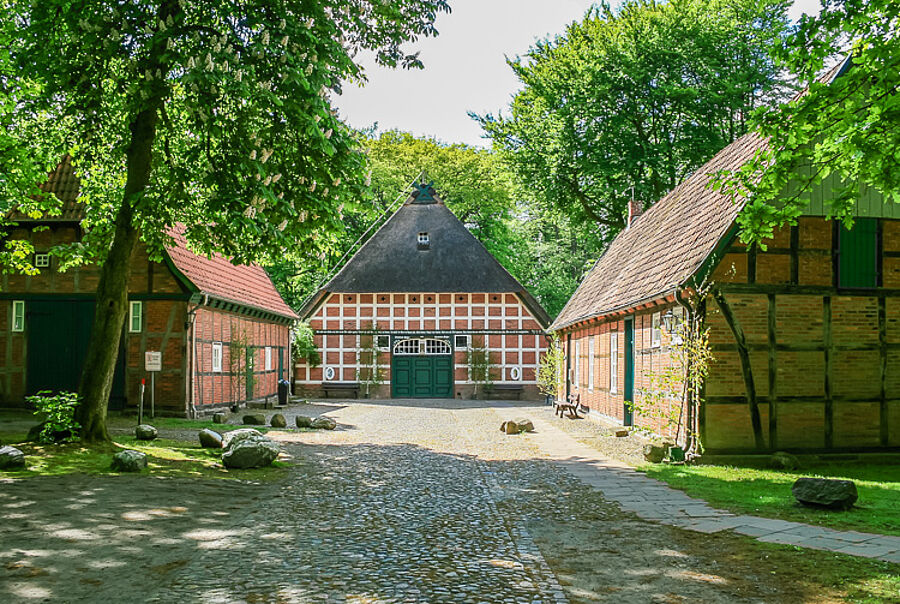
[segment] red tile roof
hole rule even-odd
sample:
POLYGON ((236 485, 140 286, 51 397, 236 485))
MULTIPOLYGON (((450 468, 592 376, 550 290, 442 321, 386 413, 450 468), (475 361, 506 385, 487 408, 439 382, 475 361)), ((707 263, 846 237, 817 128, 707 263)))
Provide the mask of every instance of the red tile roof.
POLYGON ((207 294, 217 299, 267 311, 280 316, 296 319, 298 315, 284 302, 265 270, 257 265, 235 265, 220 254, 216 254, 209 258, 196 254, 189 249, 184 234, 184 227, 180 225, 168 230, 174 241, 173 245, 167 246, 166 250, 175 268, 197 288, 200 293, 207 294))
MULTIPOLYGON (((217 253, 211 258, 198 255, 188 249, 183 226, 170 229, 169 234, 174 238, 174 244, 165 248, 174 266, 199 292, 221 300, 264 311, 292 319, 298 318, 297 314, 285 303, 262 267, 255 265, 235 265, 217 253)), ((84 206, 77 201, 80 183, 73 169, 71 158, 67 155, 49 176, 47 182, 40 186, 41 190, 54 194, 63 202, 61 215, 55 216, 45 215, 36 220, 13 209, 8 215, 9 219, 18 222, 38 222, 55 221, 80 222, 84 216, 84 206)))
MULTIPOLYGON (((46 182, 39 186, 42 191, 55 194, 62 203, 59 215, 51 215, 45 212, 37 221, 44 222, 77 222, 82 219, 84 211, 82 204, 76 202, 81 184, 74 172, 70 155, 65 155, 55 170, 50 173, 46 182)), ((7 218, 12 221, 34 221, 36 220, 22 213, 15 207, 7 213, 7 218)))

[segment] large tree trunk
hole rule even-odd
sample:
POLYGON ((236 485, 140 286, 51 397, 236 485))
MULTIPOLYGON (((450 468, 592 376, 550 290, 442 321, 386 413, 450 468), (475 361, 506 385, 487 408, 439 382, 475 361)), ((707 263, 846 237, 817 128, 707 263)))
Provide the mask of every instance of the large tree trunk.
MULTIPOLYGON (((132 254, 138 241, 138 232, 134 222, 135 205, 140 204, 150 178, 153 147, 159 115, 168 92, 167 86, 160 81, 151 92, 151 97, 143 110, 135 116, 130 125, 131 139, 126 158, 127 178, 122 202, 116 219, 112 244, 102 266, 97 292, 94 320, 79 389, 81 400, 77 416, 81 429, 81 440, 88 443, 106 442, 110 440, 106 425, 106 415, 128 303, 127 287, 132 254)), ((178 3, 163 2, 158 15, 163 19, 178 10, 178 3)), ((152 68, 167 71, 167 67, 158 60, 159 53, 149 59, 152 68)))

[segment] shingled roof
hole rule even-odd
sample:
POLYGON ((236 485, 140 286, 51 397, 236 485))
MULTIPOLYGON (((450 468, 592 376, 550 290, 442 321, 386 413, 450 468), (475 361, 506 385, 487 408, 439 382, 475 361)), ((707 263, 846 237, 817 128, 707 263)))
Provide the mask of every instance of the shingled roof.
MULTIPOLYGON (((633 222, 631 226, 620 233, 586 276, 550 328, 553 332, 577 323, 623 310, 661 298, 687 283, 713 254, 717 245, 731 229, 744 204, 708 186, 717 172, 737 170, 768 145, 768 141, 755 133, 748 133, 726 147, 633 222)), ((819 78, 819 82, 830 83, 850 67, 850 59, 846 58, 819 78)))
POLYGON ((356 253, 301 311, 301 315, 308 316, 328 293, 338 292, 371 293, 391 292, 478 293, 508 292, 517 294, 543 326, 549 324, 549 316, 537 301, 490 253, 431 189, 415 191, 408 199, 356 253), (417 242, 419 233, 428 233, 428 250, 419 249, 417 242))
MULTIPOLYGON (((263 268, 257 265, 235 265, 219 254, 208 257, 196 254, 188 248, 183 226, 179 225, 168 230, 174 242, 165 249, 170 265, 190 290, 225 302, 291 319, 298 318, 297 314, 286 304, 263 268)), ((79 223, 84 217, 84 206, 77 201, 80 183, 73 169, 70 157, 66 156, 40 187, 45 192, 55 194, 62 203, 62 213, 57 216, 44 215, 36 219, 23 214, 15 208, 8 213, 9 220, 20 223, 67 222, 79 223)))

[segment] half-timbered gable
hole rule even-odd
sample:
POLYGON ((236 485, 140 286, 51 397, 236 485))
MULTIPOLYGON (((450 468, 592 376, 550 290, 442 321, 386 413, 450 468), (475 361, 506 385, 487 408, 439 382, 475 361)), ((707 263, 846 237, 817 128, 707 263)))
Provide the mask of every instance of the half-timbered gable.
POLYGON ((475 392, 470 360, 472 348, 488 350, 493 396, 506 392, 536 396, 536 369, 546 344, 544 330, 549 320, 539 303, 506 271, 427 186, 421 186, 300 312, 313 328, 322 363, 314 368, 302 360, 294 373, 299 385, 314 394, 344 384, 358 390, 361 372, 365 373, 372 363, 359 357, 367 338, 376 338, 383 383, 371 394, 400 397, 471 397, 475 392))
MULTIPOLYGON (((162 368, 154 377, 156 410, 167 414, 192 415, 233 403, 276 394, 278 378, 289 378, 289 328, 296 315, 282 300, 262 267, 234 265, 219 255, 205 257, 191 252, 181 228, 174 228, 161 260, 151 259, 146 247, 141 243, 132 255, 128 289, 129 305, 109 408, 118 409, 137 406, 142 378, 151 384, 145 365, 145 352, 162 352, 162 368)), ((22 405, 24 397, 43 390, 77 390, 94 314, 99 268, 91 264, 60 270, 59 259, 50 252, 59 245, 79 241, 84 208, 77 202, 78 182, 68 158, 64 159, 42 188, 60 199, 62 212, 56 216, 29 217, 14 211, 7 217, 14 222, 5 237, 30 240, 35 250, 33 261, 37 275, 3 274, 0 290, 0 404, 22 405)))
MULTIPOLYGON (((550 329, 561 336, 567 352, 566 391, 581 393, 581 402, 615 422, 644 427, 694 447, 699 439, 706 451, 725 453, 772 450, 825 451, 883 450, 900 446, 900 297, 900 211, 873 189, 860 185, 852 230, 826 218, 829 196, 837 183, 827 180, 812 190, 810 203, 796 224, 779 228, 763 246, 747 246, 740 242, 735 220, 742 206, 708 185, 719 171, 737 169, 768 143, 753 133, 732 143, 642 215, 633 211, 628 225, 591 270, 550 329), (679 343, 685 322, 707 331, 712 359, 700 398, 685 394, 679 343), (681 380, 668 380, 666 393, 658 391, 671 365, 679 364, 681 380)), ((839 76, 846 63, 825 75, 826 82, 839 76)))

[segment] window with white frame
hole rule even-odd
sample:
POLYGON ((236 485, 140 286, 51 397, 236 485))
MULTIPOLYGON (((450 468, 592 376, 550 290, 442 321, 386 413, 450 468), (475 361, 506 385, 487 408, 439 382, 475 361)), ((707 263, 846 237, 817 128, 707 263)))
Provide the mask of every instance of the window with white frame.
POLYGON ((593 391, 594 387, 595 367, 594 369, 595 361, 595 337, 591 335, 588 339, 588 355, 587 359, 588 365, 587 370, 588 376, 588 390, 593 391))
POLYGON ((21 300, 14 300, 12 303, 12 317, 11 328, 13 332, 23 332, 25 328, 25 301, 21 300))
POLYGON ((221 373, 223 369, 223 342, 212 342, 212 372, 221 373))
POLYGON ((265 371, 271 371, 273 368, 273 362, 272 347, 268 346, 265 349, 265 371))
POLYGON ((142 309, 142 301, 131 301, 129 304, 129 332, 134 333, 142 332, 142 309))
POLYGON ((430 246, 430 238, 428 232, 419 232, 417 238, 417 245, 419 250, 428 249, 430 246))
POLYGON ((574 350, 573 382, 574 386, 576 389, 580 387, 580 374, 581 352, 581 344, 580 340, 576 340, 574 350))
POLYGON ((377 348, 381 351, 390 351, 390 335, 376 335, 376 344, 377 348))
POLYGON ((454 340, 454 345, 457 350, 465 350, 469 348, 469 335, 455 335, 454 340))
POLYGON ((34 260, 34 264, 35 268, 50 268, 50 257, 49 253, 35 253, 34 260))
POLYGON ((611 393, 618 393, 618 331, 610 331, 610 378, 609 387, 611 393))
POLYGON ((661 312, 652 313, 651 320, 651 347, 659 347, 661 344, 661 312))

